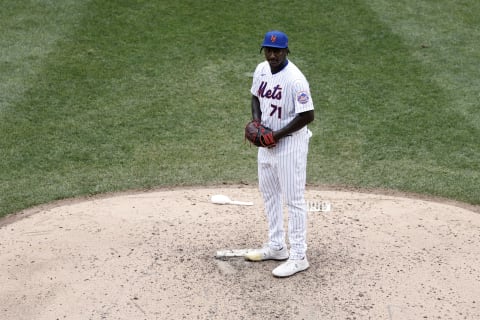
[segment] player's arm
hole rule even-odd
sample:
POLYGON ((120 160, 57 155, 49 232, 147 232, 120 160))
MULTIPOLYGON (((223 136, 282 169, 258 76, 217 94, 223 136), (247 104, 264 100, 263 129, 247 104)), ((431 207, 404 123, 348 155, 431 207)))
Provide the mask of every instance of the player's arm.
POLYGON ((258 120, 258 122, 261 122, 261 118, 262 114, 258 97, 257 97, 253 95, 252 96, 251 102, 252 120, 258 120))
POLYGON ((275 141, 277 141, 282 138, 290 134, 299 130, 314 120, 314 110, 310 110, 297 114, 297 115, 288 125, 279 130, 273 132, 273 136, 275 141))

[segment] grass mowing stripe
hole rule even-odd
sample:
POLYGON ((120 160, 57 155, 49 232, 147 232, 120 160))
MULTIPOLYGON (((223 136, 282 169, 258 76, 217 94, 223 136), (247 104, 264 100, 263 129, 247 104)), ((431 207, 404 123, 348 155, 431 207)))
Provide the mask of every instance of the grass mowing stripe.
POLYGON ((20 1, 4 0, 2 4, 2 10, 0 14, 0 28, 3 32, 0 36, 0 119, 8 106, 13 106, 18 98, 19 100, 36 79, 42 68, 42 62, 54 48, 57 41, 63 37, 67 37, 78 17, 78 12, 83 4, 82 1, 67 0, 57 3, 49 1, 20 1))
MULTIPOLYGON (((163 185, 196 183, 208 181, 222 182, 237 178, 236 167, 243 169, 247 166, 232 166, 218 177, 215 174, 233 153, 240 162, 242 153, 250 152, 242 142, 243 110, 238 107, 242 95, 230 94, 232 101, 228 104, 218 98, 220 94, 208 95, 210 88, 202 87, 202 83, 212 87, 224 87, 221 81, 228 79, 237 81, 237 88, 248 82, 241 64, 236 66, 223 60, 215 53, 213 44, 201 50, 212 50, 213 54, 198 52, 189 46, 196 41, 200 45, 203 40, 186 25, 182 27, 188 37, 176 37, 178 29, 157 18, 158 12, 149 9, 149 3, 119 3, 114 7, 104 2, 92 2, 76 33, 72 38, 60 43, 56 51, 49 54, 49 67, 42 75, 43 81, 29 91, 22 103, 23 114, 16 117, 4 130, 11 141, 24 139, 24 144, 7 146, 12 155, 3 164, 10 170, 9 177, 29 176, 40 185, 21 185, 5 190, 6 203, 15 202, 21 198, 28 205, 52 199, 105 191, 163 185), (226 136, 220 136, 216 123, 224 127, 227 109, 229 117, 237 113, 237 126, 225 127, 226 136), (229 138, 238 137, 235 142, 224 143, 230 149, 211 147, 211 142, 229 138), (179 49, 179 43, 185 43, 192 51, 179 49), (200 164, 198 157, 202 152, 207 165, 200 164), (22 167, 16 167, 18 154, 22 156, 22 167), (217 60, 227 68, 219 73, 217 60), (203 78, 212 75, 218 78, 212 85, 213 78, 203 78), (177 42, 165 41, 173 37, 177 42)), ((252 177, 256 170, 250 170, 252 177)))
POLYGON ((409 113, 400 124, 411 124, 406 132, 397 132, 405 146, 410 148, 411 160, 422 161, 417 170, 408 170, 410 166, 405 166, 404 175, 418 177, 410 189, 417 192, 424 189, 427 193, 462 199, 473 199, 473 203, 480 203, 480 148, 477 142, 480 138, 480 115, 478 111, 478 87, 480 83, 480 46, 476 40, 478 33, 478 25, 473 17, 480 11, 480 3, 472 1, 451 2, 447 1, 408 1, 396 2, 374 1, 369 3, 378 14, 380 18, 404 43, 408 54, 422 66, 415 71, 421 76, 422 83, 413 83, 411 93, 409 113), (428 175, 440 177, 435 179, 428 175), (413 135, 409 132, 418 132, 413 135), (418 88, 423 88, 421 93, 418 88))
MULTIPOLYGON (((479 147, 475 137, 479 136, 478 129, 456 111, 454 98, 435 81, 433 72, 415 57, 409 44, 399 35, 390 31, 390 25, 378 19, 376 13, 366 7, 354 9, 359 14, 348 19, 331 20, 324 23, 326 29, 321 44, 316 46, 312 43, 312 56, 318 51, 322 61, 319 65, 327 90, 323 95, 328 102, 323 110, 322 137, 317 138, 312 146, 312 171, 325 182, 335 184, 341 183, 369 187, 385 187, 399 190, 420 192, 451 197, 480 203, 480 173, 478 161, 479 147), (460 176, 468 177, 459 184, 460 176), (353 41, 347 44, 345 39, 353 41)), ((345 8, 336 6, 330 14, 338 18, 345 8)))
POLYGON ((478 12, 480 12, 480 2, 472 0, 456 1, 421 1, 405 0, 397 2, 375 0, 369 2, 373 10, 377 12, 380 18, 388 24, 393 32, 400 36, 411 49, 412 55, 420 62, 430 70, 431 78, 453 98, 452 107, 464 116, 466 121, 480 129, 480 116, 478 102, 479 97, 478 90, 480 86, 480 44, 477 39, 480 29, 478 22, 478 12))
MULTIPOLYGON (((68 38, 81 14, 85 1, 69 0, 54 3, 50 1, 18 1, 4 0, 0 13, 0 69, 0 202, 0 216, 12 210, 17 210, 39 202, 29 200, 38 197, 43 198, 43 190, 50 186, 37 186, 37 176, 28 167, 35 166, 28 158, 30 154, 31 137, 39 126, 31 122, 33 115, 41 105, 26 105, 25 95, 43 79, 42 75, 45 69, 45 61, 61 39, 68 38), (24 111, 29 108, 29 112, 24 111)), ((59 184, 64 183, 63 179, 58 179, 59 184)))

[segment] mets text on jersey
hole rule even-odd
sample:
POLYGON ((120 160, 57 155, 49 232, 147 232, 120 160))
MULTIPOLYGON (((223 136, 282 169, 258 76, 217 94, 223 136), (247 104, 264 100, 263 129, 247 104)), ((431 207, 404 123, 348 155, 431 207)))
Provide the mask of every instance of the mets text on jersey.
POLYGON ((262 81, 258 90, 258 95, 263 98, 267 98, 272 99, 281 100, 282 96, 282 89, 279 84, 272 89, 274 90, 266 90, 268 83, 264 81, 262 81))

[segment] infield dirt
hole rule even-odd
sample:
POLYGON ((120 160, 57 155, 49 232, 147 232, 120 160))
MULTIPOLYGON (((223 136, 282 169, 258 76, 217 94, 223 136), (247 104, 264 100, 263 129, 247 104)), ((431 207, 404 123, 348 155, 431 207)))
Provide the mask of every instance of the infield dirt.
POLYGON ((261 197, 256 186, 224 186, 207 188, 176 188, 64 201, 27 210, 0 221, 0 315, 4 320, 41 319, 415 319, 480 319, 480 216, 478 208, 405 196, 307 188, 306 199, 311 202, 328 201, 331 205, 330 212, 308 212, 308 256, 311 268, 286 280, 274 278, 270 272, 279 262, 248 262, 241 258, 215 259, 216 250, 260 247, 266 240, 267 227, 261 197), (253 206, 220 205, 211 203, 210 197, 220 193, 238 201, 253 201, 253 206))

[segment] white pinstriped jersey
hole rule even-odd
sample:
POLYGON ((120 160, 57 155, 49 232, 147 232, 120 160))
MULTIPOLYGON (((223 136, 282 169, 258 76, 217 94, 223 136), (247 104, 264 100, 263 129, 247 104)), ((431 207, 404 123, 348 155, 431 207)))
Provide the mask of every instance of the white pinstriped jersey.
MULTIPOLYGON (((306 237, 306 206, 304 197, 308 146, 311 133, 306 126, 293 134, 289 135, 279 140, 274 148, 258 148, 258 165, 259 187, 263 195, 269 227, 269 247, 278 250, 286 245, 285 238, 285 230, 283 224, 283 213, 282 200, 288 207, 288 227, 291 259, 301 259, 305 257, 307 248, 306 237)), ((262 115, 261 123, 275 131, 285 127, 300 113, 314 109, 308 82, 303 74, 292 62, 287 60, 288 64, 279 72, 272 74, 268 61, 261 62, 255 70, 251 89, 251 94, 258 98, 262 115)))
POLYGON ((290 61, 279 73, 272 74, 268 61, 264 61, 258 65, 254 73, 251 91, 252 95, 257 96, 260 102, 260 106, 262 114, 261 123, 274 130, 278 130, 284 127, 295 118, 296 114, 315 109, 313 103, 308 82, 303 74, 294 63, 290 61))

